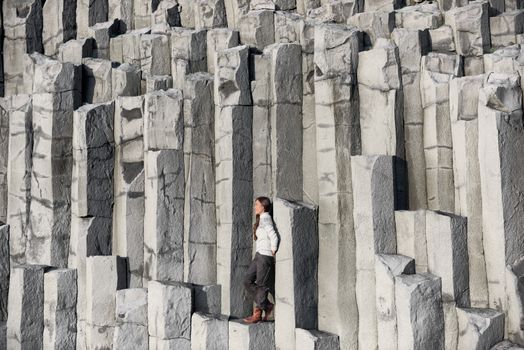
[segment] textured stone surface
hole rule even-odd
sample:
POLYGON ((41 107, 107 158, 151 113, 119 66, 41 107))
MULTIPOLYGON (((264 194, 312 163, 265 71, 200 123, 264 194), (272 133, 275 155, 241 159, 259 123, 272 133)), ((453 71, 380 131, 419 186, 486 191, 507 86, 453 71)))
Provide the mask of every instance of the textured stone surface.
POLYGON ((505 316, 505 323, 509 339, 514 342, 521 345, 524 343, 524 331, 521 326, 524 307, 522 297, 523 293, 522 282, 524 278, 524 259, 520 258, 512 264, 506 266, 506 276, 505 280, 506 284, 506 293, 508 305, 508 310, 505 316))
POLYGON ((225 6, 225 0, 197 0, 194 5, 195 23, 195 29, 209 29, 223 27, 227 27, 227 22, 225 6))
POLYGON ((77 0, 73 1, 61 0, 44 1, 42 11, 43 21, 42 40, 45 54, 49 56, 54 56, 58 53, 59 47, 61 44, 76 38, 76 12, 77 0))
POLYGON ((296 342, 295 349, 314 350, 318 350, 339 349, 339 341, 338 336, 331 334, 314 330, 309 330, 297 328, 295 330, 296 342))
POLYGON ((277 348, 292 348, 295 344, 295 328, 317 329, 317 303, 318 297, 314 286, 318 271, 317 263, 318 259, 318 233, 316 225, 318 219, 317 208, 305 203, 291 202, 278 198, 274 202, 274 220, 280 236, 280 241, 275 266, 275 302, 279 305, 279 309, 275 314, 275 343, 277 348))
POLYGON ((113 347, 117 349, 120 348, 125 349, 130 348, 138 350, 148 350, 148 321, 147 316, 148 308, 147 289, 136 288, 134 289, 124 289, 116 292, 116 308, 115 312, 116 318, 116 325, 113 342, 113 347))
POLYGON ((225 350, 229 349, 229 322, 226 316, 214 316, 207 314, 197 312, 192 315, 191 320, 191 349, 198 350, 225 350))
POLYGON ((414 258, 417 273, 421 273, 428 272, 428 259, 427 252, 426 229, 426 210, 420 210, 418 211, 395 211, 395 218, 397 238, 397 253, 414 258))
POLYGON ((10 269, 9 240, 10 236, 9 232, 10 228, 9 225, 2 225, 0 228, 0 321, 3 322, 7 321, 8 311, 8 295, 9 291, 10 269))
POLYGON ((231 320, 229 323, 229 349, 250 350, 258 349, 265 350, 275 349, 275 322, 263 322, 249 325, 237 320, 231 320))
POLYGON ((99 23, 108 21, 108 0, 77 0, 76 12, 77 34, 77 38, 84 38, 89 37, 89 27, 99 23))
POLYGON ((44 274, 44 326, 43 339, 44 349, 73 349, 76 345, 76 324, 77 320, 76 315, 77 293, 77 272, 73 269, 59 269, 52 270, 44 274))
POLYGON ((490 349, 504 338, 504 316, 502 313, 489 309, 467 309, 457 308, 458 321, 459 327, 458 349, 490 349))
POLYGON ((183 149, 184 132, 183 98, 182 91, 174 89, 170 89, 166 91, 155 91, 149 94, 145 95, 144 124, 144 148, 146 151, 167 150, 179 150, 183 149))
POLYGON ((82 60, 83 66, 83 80, 84 102, 89 103, 98 103, 107 102, 112 99, 112 77, 113 63, 109 60, 90 58, 85 58, 82 60))
POLYGON ((65 43, 61 44, 58 49, 57 59, 63 62, 70 62, 78 65, 82 64, 82 59, 86 57, 93 57, 93 49, 95 44, 93 38, 86 38, 84 39, 70 40, 65 43))
POLYGON ((207 72, 214 74, 215 70, 215 57, 217 52, 237 46, 238 46, 239 42, 239 32, 230 29, 220 28, 216 28, 207 31, 206 43, 207 45, 206 49, 207 53, 207 72))
POLYGON ((205 30, 193 30, 182 28, 174 28, 171 33, 171 71, 173 78, 173 83, 174 87, 183 90, 186 75, 198 72, 206 71, 207 63, 207 35, 205 30))

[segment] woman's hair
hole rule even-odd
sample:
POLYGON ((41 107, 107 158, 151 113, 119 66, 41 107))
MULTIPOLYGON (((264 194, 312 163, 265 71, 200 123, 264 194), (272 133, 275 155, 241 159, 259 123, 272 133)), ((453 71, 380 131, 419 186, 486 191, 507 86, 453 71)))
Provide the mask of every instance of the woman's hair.
MULTIPOLYGON (((266 197, 260 196, 262 197, 258 197, 255 199, 255 203, 257 201, 262 204, 264 208, 264 212, 265 212, 269 213, 272 217, 272 205, 271 200, 267 197, 266 197)), ((253 226, 253 234, 254 240, 257 240, 256 231, 258 229, 260 220, 260 215, 257 214, 255 223, 253 226)))

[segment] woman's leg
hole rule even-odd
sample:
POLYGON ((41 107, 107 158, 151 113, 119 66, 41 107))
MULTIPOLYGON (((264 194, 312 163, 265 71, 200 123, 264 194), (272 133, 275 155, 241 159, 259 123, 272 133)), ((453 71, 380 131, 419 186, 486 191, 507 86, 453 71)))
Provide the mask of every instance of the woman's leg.
POLYGON ((272 272, 274 268, 274 259, 272 256, 260 255, 257 263, 256 280, 256 286, 255 301, 257 306, 265 310, 269 306, 268 293, 271 289, 272 272))
POLYGON ((250 265, 244 279, 243 283, 247 293, 251 298, 255 298, 256 289, 257 285, 255 284, 257 272, 257 255, 255 255, 255 257, 250 264, 250 265))

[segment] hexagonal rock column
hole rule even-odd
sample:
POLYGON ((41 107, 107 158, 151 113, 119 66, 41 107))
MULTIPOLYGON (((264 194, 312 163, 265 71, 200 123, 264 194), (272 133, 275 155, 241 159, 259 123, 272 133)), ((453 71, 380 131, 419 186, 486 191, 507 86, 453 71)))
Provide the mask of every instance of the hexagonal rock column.
POLYGON ((317 329, 317 309, 318 297, 316 284, 318 271, 318 253, 317 208, 308 204, 299 202, 292 202, 278 198, 273 203, 275 224, 280 236, 280 242, 275 267, 275 300, 278 310, 275 314, 275 343, 277 347, 282 349, 293 348, 295 344, 295 328, 317 329))
POLYGON ((0 347, 3 348, 7 349, 7 326, 6 322, 0 322, 0 347))
POLYGON ((188 12, 192 11, 191 7, 187 9, 185 3, 182 9, 182 3, 177 0, 167 0, 159 2, 157 9, 152 13, 151 18, 151 27, 154 32, 166 32, 170 31, 171 27, 181 27, 181 12, 184 12, 184 16, 188 12))
POLYGON ((108 21, 94 24, 88 28, 88 36, 93 38, 96 44, 94 45, 93 52, 93 57, 101 59, 110 59, 110 40, 115 37, 121 34, 125 33, 125 28, 121 21, 117 19, 115 19, 108 21))
POLYGON ((488 296, 486 270, 486 263, 484 255, 482 227, 482 208, 480 174, 478 158, 478 125, 477 116, 479 91, 483 85, 483 75, 452 79, 450 83, 450 107, 451 129, 453 144, 453 161, 455 196, 455 213, 468 218, 467 228, 468 235, 467 240, 468 248, 471 303, 472 307, 488 307, 488 296))
POLYGON ((459 327, 458 349, 490 349, 504 339, 504 314, 491 309, 457 308, 458 323, 459 327))
POLYGON ((455 208, 454 199, 453 166, 451 128, 449 113, 449 82, 455 76, 460 76, 462 69, 461 57, 453 54, 437 53, 432 52, 422 58, 421 80, 420 85, 424 115, 424 124, 423 139, 426 168, 426 185, 428 204, 428 208, 432 210, 440 210, 453 213, 455 208))
POLYGON ((83 73, 83 77, 84 102, 89 103, 102 103, 112 100, 112 72, 114 64, 109 60, 94 58, 82 58, 83 73))
POLYGON ((38 350, 43 348, 44 310, 44 277, 45 267, 38 265, 21 265, 12 268, 10 280, 10 288, 16 292, 9 293, 8 306, 7 335, 7 349, 19 350, 28 349, 33 349, 38 350))
POLYGON ((254 324, 246 324, 238 320, 229 321, 229 349, 248 350, 271 350, 275 349, 275 322, 262 322, 254 324))
POLYGON ((43 17, 43 25, 42 38, 45 54, 52 57, 56 56, 60 45, 72 39, 76 39, 76 13, 77 1, 58 0, 52 0, 44 2, 42 15, 43 17))
POLYGON ((57 59, 63 62, 70 62, 78 65, 82 64, 82 59, 88 57, 93 57, 93 50, 95 43, 94 38, 86 38, 84 39, 70 40, 60 45, 58 50, 57 59))
POLYGON ((220 314, 221 304, 221 291, 222 289, 220 285, 204 285, 190 284, 194 294, 193 311, 205 313, 210 314, 220 314))
POLYGON ((98 23, 105 22, 108 20, 109 7, 108 9, 108 0, 77 0, 76 14, 77 32, 77 38, 84 38, 89 37, 88 28, 98 23))
MULTIPOLYGON (((524 190, 524 179, 522 175, 522 169, 524 146, 521 103, 522 99, 518 75, 497 74, 493 73, 489 76, 479 94, 478 119, 479 156, 482 202, 482 224, 484 240, 488 286, 489 307, 499 311, 511 313, 508 306, 507 299, 505 276, 506 266, 512 265, 524 255, 524 243, 521 238, 521 228, 524 224, 523 208, 518 205, 520 201, 518 193, 524 190)), ((509 322, 506 322, 506 332, 508 332, 509 322)))
POLYGON ((144 105, 144 95, 135 97, 118 97, 115 102, 115 122, 114 126, 115 144, 114 198, 113 215, 113 231, 112 250, 114 254, 128 257, 131 276, 130 286, 134 288, 142 286, 144 259, 144 169, 143 121, 144 105))
POLYGON ((318 306, 319 318, 319 329, 339 335, 342 348, 357 349, 358 315, 354 286, 356 277, 355 261, 356 257, 352 210, 353 206, 351 174, 348 169, 342 169, 336 164, 346 164, 350 167, 350 156, 361 153, 361 146, 358 107, 358 94, 356 82, 356 73, 358 61, 358 51, 361 46, 362 36, 361 32, 353 28, 348 29, 333 25, 315 26, 315 44, 314 51, 315 73, 315 107, 317 176, 319 197, 319 302, 318 306), (343 55, 348 60, 340 60, 343 55), (333 46, 333 43, 345 44, 333 46))
POLYGON ((148 308, 147 289, 136 288, 134 289, 124 289, 116 292, 116 326, 114 334, 113 345, 114 349, 126 349, 147 350, 149 341, 147 312, 148 308))
POLYGON ((124 289, 128 287, 128 270, 127 259, 116 256, 93 256, 87 258, 86 289, 86 349, 113 348, 113 338, 116 325, 116 299, 115 295, 117 290, 124 289))
POLYGON ((506 276, 505 280, 506 284, 506 289, 508 308, 505 323, 507 331, 507 338, 520 345, 524 346, 524 330, 521 329, 522 320, 524 313, 524 301, 522 297, 524 292, 524 289, 522 284, 524 280, 524 258, 521 258, 513 264, 506 266, 506 276))
POLYGON ((77 272, 73 269, 57 269, 44 273, 44 328, 43 337, 44 349, 72 349, 76 348, 76 328, 77 320, 76 315, 77 293, 77 272))
POLYGON ((150 281, 148 285, 148 325, 150 340, 150 349, 189 349, 191 342, 190 338, 191 334, 191 316, 193 300, 192 290, 187 284, 173 282, 171 283, 163 283, 156 281, 150 281))
POLYGON ((445 337, 444 332, 444 317, 442 308, 441 287, 441 278, 431 274, 413 274, 411 275, 401 275, 395 277, 395 301, 397 313, 398 337, 398 349, 428 349, 443 350, 445 337))
POLYGON ((207 35, 205 30, 193 30, 181 28, 173 28, 171 35, 171 73, 173 77, 173 86, 180 89, 184 89, 186 75, 193 73, 206 71, 207 63, 207 35))
MULTIPOLYGON (((170 39, 168 35, 158 34, 144 34, 134 38, 140 40, 139 49, 140 67, 142 71, 142 78, 144 81, 146 76, 157 75, 171 75, 170 57, 171 58, 169 47, 170 49, 170 39)), ((124 48, 125 50, 130 48, 124 48)))
POLYGON ((524 349, 524 348, 507 340, 504 341, 499 343, 493 347, 492 348, 491 350, 517 350, 524 349))
POLYGON ((195 29, 210 29, 214 28, 227 27, 227 21, 224 0, 197 0, 194 5, 195 29))
POLYGON ((415 261, 411 258, 400 255, 395 255, 377 254, 375 257, 376 297, 377 322, 378 340, 378 349, 397 349, 398 340, 397 325, 397 317, 395 297, 395 276, 413 274, 415 273, 415 261))
POLYGON ((426 217, 426 233, 428 256, 428 272, 442 277, 442 299, 444 311, 445 323, 446 348, 453 349, 457 347, 458 333, 458 327, 456 311, 456 307, 470 307, 469 282, 469 275, 467 241, 467 218, 443 213, 428 211, 426 217))
POLYGON ((23 57, 25 53, 43 52, 42 33, 43 21, 41 0, 7 0, 3 2, 3 24, 5 37, 3 44, 5 84, 5 96, 16 95, 24 92, 24 88, 22 82, 24 69, 23 64, 23 57))
POLYGON ((31 195, 31 176, 33 144, 32 121, 32 97, 29 95, 17 95, 9 99, 8 105, 9 123, 9 147, 7 175, 7 222, 10 226, 9 249, 10 259, 13 264, 25 264, 26 241, 29 218, 31 195))
POLYGON ((206 41, 207 47, 207 71, 212 74, 216 73, 215 72, 215 56, 217 52, 234 47, 239 46, 239 32, 226 28, 215 28, 207 31, 207 37, 206 41))
MULTIPOLYGON (((457 54, 464 56, 482 56, 484 52, 488 51, 491 42, 490 38, 489 23, 489 10, 490 6, 488 2, 475 1, 469 4, 465 3, 464 6, 457 7, 445 12, 445 22, 452 27, 455 45, 457 54)), ((444 2, 449 0, 440 0, 444 2)), ((444 7, 443 10, 449 10, 444 7)))
POLYGON ((354 206, 353 213, 356 247, 356 297, 358 308, 369 311, 358 315, 359 323, 359 347, 368 348, 373 348, 377 346, 376 286, 375 269, 375 254, 394 254, 396 250, 395 219, 394 214, 395 205, 394 168, 394 157, 386 156, 352 156, 351 161, 351 166, 353 189, 353 202, 359 204, 354 206))
POLYGON ((489 17, 490 25, 491 43, 493 47, 503 47, 513 45, 518 42, 517 37, 518 35, 523 33, 524 29, 522 26, 522 21, 524 21, 524 12, 519 9, 517 10, 503 13, 497 16, 489 17))
POLYGON ((362 144, 362 155, 368 155, 382 154, 404 157, 404 132, 402 116, 403 104, 400 63, 398 48, 387 39, 379 39, 371 50, 359 52, 358 78, 359 92, 359 107, 362 144))
POLYGON ((9 241, 9 225, 1 225, 0 228, 0 322, 3 322, 7 320, 8 312, 8 294, 9 290, 10 268, 9 241))
POLYGON ((119 96, 137 96, 141 94, 141 71, 137 67, 130 64, 125 63, 116 68, 112 72, 112 97, 115 98, 119 96))
POLYGON ((206 73, 195 73, 187 76, 186 84, 184 90, 184 122, 185 126, 184 139, 185 191, 184 228, 184 280, 191 283, 206 284, 216 283, 217 273, 216 257, 217 243, 215 196, 214 147, 214 125, 213 76, 206 73))
POLYGON ((73 132, 73 112, 80 103, 78 86, 78 71, 73 64, 54 61, 42 56, 37 58, 34 68, 33 103, 33 112, 32 125, 34 141, 32 155, 30 230, 28 234, 26 258, 28 263, 37 263, 64 268, 67 264, 70 232, 71 208, 71 189, 73 154, 72 140, 73 132))
POLYGON ((226 12, 227 24, 229 28, 238 30, 239 26, 240 18, 249 11, 250 5, 248 1, 244 0, 224 0, 225 8, 226 12))
POLYGON ((427 244, 426 239, 426 210, 420 210, 418 211, 395 211, 395 217, 397 240, 397 253, 403 255, 415 258, 415 268, 418 273, 428 272, 427 244))
POLYGON ((258 10, 252 11, 252 10, 240 17, 239 26, 240 38, 242 43, 256 49, 256 50, 263 51, 266 47, 275 42, 274 29, 274 12, 270 10, 258 10))
POLYGON ((131 30, 135 27, 133 22, 134 18, 134 0, 108 0, 108 20, 119 19, 122 23, 125 29, 124 32, 131 30))
POLYGON ((191 350, 225 350, 229 349, 229 322, 227 316, 218 316, 196 312, 191 316, 191 350))
POLYGON ((219 52, 215 58, 215 75, 214 90, 215 112, 215 169, 217 228, 217 283, 222 286, 222 314, 243 317, 252 310, 252 301, 245 299, 245 293, 242 281, 252 258, 252 241, 251 237, 252 209, 247 203, 251 203, 253 199, 252 170, 252 104, 249 82, 248 46, 240 46, 219 52))
MULTIPOLYGON (((430 49, 430 39, 427 31, 423 30, 413 30, 402 28, 395 28, 392 33, 391 36, 398 48, 402 78, 403 104, 403 110, 405 154, 405 158, 407 163, 409 187, 409 204, 411 210, 423 209, 427 208, 425 164, 423 141, 423 113, 421 97, 420 84, 421 59, 430 49)), ((415 259, 417 265, 419 260, 415 259)))
POLYGON ((297 328, 295 330, 296 344, 295 349, 312 350, 319 350, 338 349, 340 348, 338 335, 335 335, 315 330, 309 330, 297 328))

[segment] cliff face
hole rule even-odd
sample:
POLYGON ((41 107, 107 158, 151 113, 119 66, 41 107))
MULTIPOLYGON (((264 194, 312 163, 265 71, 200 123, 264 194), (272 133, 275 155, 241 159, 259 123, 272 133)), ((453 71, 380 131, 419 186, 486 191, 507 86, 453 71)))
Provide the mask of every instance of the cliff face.
POLYGON ((524 345, 524 135, 522 100, 524 83, 524 3, 516 0, 471 1, 327 0, 3 0, 1 22, 0 125, 0 349, 298 349, 418 349, 422 350, 517 349, 524 345), (274 321, 248 325, 241 321, 254 307, 244 288, 244 278, 255 249, 252 241, 253 199, 265 195, 273 199, 273 218, 281 240, 275 263, 274 321))

